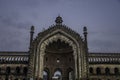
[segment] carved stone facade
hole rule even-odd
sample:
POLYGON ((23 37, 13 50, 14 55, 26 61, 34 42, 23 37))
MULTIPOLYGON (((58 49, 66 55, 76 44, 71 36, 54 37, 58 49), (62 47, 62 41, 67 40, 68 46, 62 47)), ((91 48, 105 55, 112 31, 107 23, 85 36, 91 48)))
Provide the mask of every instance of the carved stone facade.
POLYGON ((105 54, 101 53, 92 53, 88 52, 87 39, 87 28, 85 27, 83 28, 84 38, 83 38, 76 32, 72 30, 66 26, 62 24, 63 20, 59 15, 55 20, 56 24, 51 26, 47 29, 39 33, 37 37, 33 39, 34 30, 34 26, 31 27, 30 38, 30 48, 28 52, 0 52, 0 80, 118 80, 120 79, 119 74, 120 76, 119 68, 120 70, 120 54, 118 53, 109 53, 105 54))

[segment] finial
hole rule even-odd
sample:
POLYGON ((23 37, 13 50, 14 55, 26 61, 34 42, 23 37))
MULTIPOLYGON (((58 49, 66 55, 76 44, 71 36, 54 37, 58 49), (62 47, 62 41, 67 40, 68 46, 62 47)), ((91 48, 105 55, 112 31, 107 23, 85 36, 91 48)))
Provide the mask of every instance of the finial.
POLYGON ((31 32, 34 32, 34 26, 31 26, 31 32))
POLYGON ((83 31, 86 32, 87 32, 87 28, 88 27, 84 26, 83 31))
POLYGON ((32 44, 34 32, 34 26, 31 26, 30 37, 30 49, 32 44))
POLYGON ((88 35, 87 31, 87 27, 85 25, 83 28, 84 40, 86 44, 86 47, 88 47, 87 44, 87 33, 88 35))
POLYGON ((87 34, 87 27, 85 25, 83 28, 83 32, 84 36, 87 36, 88 32, 87 34))
POLYGON ((57 16, 55 21, 57 25, 58 25, 62 24, 63 20, 62 21, 62 17, 58 16, 58 18, 57 16))

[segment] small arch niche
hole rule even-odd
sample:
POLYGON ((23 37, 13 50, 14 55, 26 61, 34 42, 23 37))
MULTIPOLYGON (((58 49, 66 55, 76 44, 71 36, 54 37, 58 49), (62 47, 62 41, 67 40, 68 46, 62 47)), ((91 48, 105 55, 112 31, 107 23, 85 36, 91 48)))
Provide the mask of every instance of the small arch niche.
POLYGON ((93 68, 91 66, 89 69, 89 73, 92 74, 93 74, 93 68))
POLYGON ((110 70, 107 66, 107 68, 105 68, 105 74, 108 75, 110 74, 110 70))
POLYGON ((16 73, 19 74, 20 72, 20 67, 17 66, 16 69, 16 73))
POLYGON ((8 67, 6 67, 6 74, 10 74, 11 73, 11 69, 8 65, 8 67))
POLYGON ((101 74, 101 68, 97 67, 96 70, 96 74, 99 75, 101 74))
POLYGON ((114 74, 117 75, 119 74, 119 69, 118 68, 114 68, 114 74))

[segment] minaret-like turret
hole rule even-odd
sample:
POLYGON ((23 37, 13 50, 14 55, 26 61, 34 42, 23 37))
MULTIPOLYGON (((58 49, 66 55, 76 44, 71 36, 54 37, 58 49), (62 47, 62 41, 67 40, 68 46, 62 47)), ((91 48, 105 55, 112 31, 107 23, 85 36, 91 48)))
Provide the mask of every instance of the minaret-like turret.
POLYGON ((88 80, 88 76, 89 72, 88 74, 89 70, 88 69, 89 64, 88 59, 88 49, 87 36, 88 33, 87 32, 87 27, 85 25, 83 28, 84 39, 85 45, 85 49, 86 57, 85 55, 86 61, 86 65, 87 63, 86 68, 87 66, 86 73, 87 71, 86 75, 88 75, 86 76, 88 80))
POLYGON ((33 40, 34 29, 34 26, 31 26, 30 37, 30 48, 33 40))
POLYGON ((63 17, 58 16, 55 21, 56 23, 56 25, 61 25, 63 21, 62 18, 63 17))
POLYGON ((85 25, 83 28, 84 40, 85 43, 87 48, 87 33, 88 35, 87 31, 87 27, 85 25))

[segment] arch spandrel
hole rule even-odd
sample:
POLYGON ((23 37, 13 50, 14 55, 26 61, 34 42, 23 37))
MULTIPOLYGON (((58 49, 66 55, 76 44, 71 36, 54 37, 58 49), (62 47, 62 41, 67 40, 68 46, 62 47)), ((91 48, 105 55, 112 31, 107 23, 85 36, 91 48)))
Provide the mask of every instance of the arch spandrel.
MULTIPOLYGON (((46 39, 45 41, 41 42, 41 47, 39 43, 40 49, 45 50, 47 45, 50 45, 48 44, 54 42, 52 41, 57 41, 59 38, 61 41, 65 41, 64 42, 69 44, 69 46, 72 46, 73 51, 75 52, 77 48, 78 45, 76 44, 74 44, 73 40, 71 40, 65 36, 64 36, 61 34, 57 34, 53 35, 53 36, 46 39)), ((43 53, 45 53, 44 51, 43 53)), ((74 53, 74 54, 75 54, 76 53, 74 53)))
POLYGON ((38 42, 42 41, 43 37, 45 38, 45 36, 48 37, 48 36, 53 34, 56 33, 63 33, 63 34, 72 36, 73 38, 74 39, 78 42, 84 42, 82 37, 79 35, 81 34, 79 34, 65 25, 53 25, 51 26, 47 29, 42 32, 40 32, 36 38, 36 39, 38 42))

